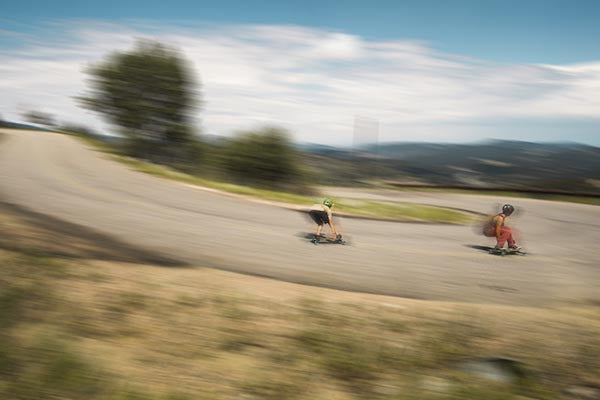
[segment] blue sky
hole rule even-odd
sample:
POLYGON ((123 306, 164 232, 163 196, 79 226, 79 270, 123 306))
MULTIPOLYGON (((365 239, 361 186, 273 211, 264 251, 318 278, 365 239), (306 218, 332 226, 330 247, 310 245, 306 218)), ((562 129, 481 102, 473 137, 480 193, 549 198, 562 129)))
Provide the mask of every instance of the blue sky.
POLYGON ((0 115, 14 119, 25 110, 35 108, 55 114, 60 119, 74 120, 111 131, 98 117, 78 108, 73 98, 86 90, 84 66, 101 60, 109 51, 130 49, 137 37, 160 40, 179 48, 195 67, 205 100, 205 108, 196 118, 205 133, 225 134, 266 124, 280 125, 291 130, 297 140, 346 145, 351 138, 354 118, 359 115, 379 120, 381 140, 467 141, 496 138, 554 141, 575 140, 600 146, 600 1, 466 1, 218 1, 107 1, 33 1, 3 2, 0 23, 0 115))
POLYGON ((229 0, 211 1, 186 0, 182 1, 147 0, 133 1, 114 0, 94 1, 4 1, 0 24, 19 30, 26 30, 49 20, 80 19, 98 19, 110 21, 125 21, 135 19, 148 19, 165 23, 194 25, 201 21, 231 24, 287 24, 334 29, 363 36, 368 39, 414 39, 427 41, 438 50, 498 61, 513 62, 558 63, 580 62, 600 59, 600 1, 594 0, 499 0, 445 0, 325 1, 304 0, 300 1, 233 1, 229 0))

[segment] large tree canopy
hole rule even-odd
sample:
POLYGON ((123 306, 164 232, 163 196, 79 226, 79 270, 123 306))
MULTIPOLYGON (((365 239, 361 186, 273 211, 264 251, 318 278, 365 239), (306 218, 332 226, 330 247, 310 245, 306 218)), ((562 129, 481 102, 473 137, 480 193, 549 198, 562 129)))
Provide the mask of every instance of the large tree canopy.
POLYGON ((83 106, 101 114, 111 123, 121 128, 122 133, 136 141, 159 142, 165 145, 175 145, 186 141, 190 135, 189 118, 197 102, 197 88, 187 63, 177 51, 160 43, 148 41, 139 41, 133 50, 126 52, 116 52, 111 54, 103 61, 90 67, 87 71, 90 76, 91 91, 85 96, 80 98, 83 106))

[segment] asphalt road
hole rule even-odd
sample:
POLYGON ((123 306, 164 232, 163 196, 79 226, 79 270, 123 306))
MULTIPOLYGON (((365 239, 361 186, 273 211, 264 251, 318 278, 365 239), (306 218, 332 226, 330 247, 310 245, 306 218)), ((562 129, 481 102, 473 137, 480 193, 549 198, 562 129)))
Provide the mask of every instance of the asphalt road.
POLYGON ((551 306, 600 302, 600 248, 600 207, 568 203, 523 199, 506 199, 487 196, 389 191, 362 191, 350 189, 330 189, 328 194, 438 204, 490 213, 498 203, 511 202, 522 212, 509 221, 519 229, 522 244, 531 252, 527 256, 496 257, 468 246, 492 244, 489 239, 476 235, 470 227, 427 224, 396 223, 353 219, 338 219, 343 232, 352 241, 350 246, 330 245, 315 246, 299 238, 297 233, 313 229, 303 214, 274 206, 241 200, 133 171, 69 136, 42 132, 4 130, 0 143, 0 199, 66 221, 84 226, 136 247, 151 250, 196 266, 212 267, 295 282, 343 289, 424 299, 506 304, 551 306))

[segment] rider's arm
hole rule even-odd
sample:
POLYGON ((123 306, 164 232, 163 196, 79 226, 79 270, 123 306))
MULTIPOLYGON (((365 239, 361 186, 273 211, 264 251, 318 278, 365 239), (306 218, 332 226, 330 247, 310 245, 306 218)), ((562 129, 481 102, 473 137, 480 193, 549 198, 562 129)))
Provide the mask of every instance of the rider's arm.
POLYGON ((337 235, 337 231, 333 223, 332 217, 330 217, 329 221, 329 225, 333 233, 337 235))
POLYGON ((498 215, 495 219, 496 227, 496 237, 499 238, 501 234, 502 228, 503 223, 504 221, 503 217, 499 216, 498 215))
POLYGON ((327 207, 326 209, 328 216, 329 221, 329 225, 333 233, 337 235, 337 231, 333 222, 333 217, 331 209, 327 207))

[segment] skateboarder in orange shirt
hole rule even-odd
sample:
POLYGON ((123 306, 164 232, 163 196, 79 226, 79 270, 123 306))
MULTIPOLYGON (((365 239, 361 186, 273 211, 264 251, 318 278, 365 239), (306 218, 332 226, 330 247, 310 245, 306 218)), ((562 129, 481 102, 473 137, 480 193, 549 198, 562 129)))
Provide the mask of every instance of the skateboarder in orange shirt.
POLYGON ((484 225, 483 234, 487 237, 496 237, 497 241, 495 248, 495 250, 500 250, 504 247, 505 243, 508 243, 508 249, 512 251, 519 251, 521 248, 516 245, 511 228, 505 225, 506 218, 512 214, 515 210, 513 206, 509 204, 505 204, 502 208, 502 212, 493 217, 484 225))

